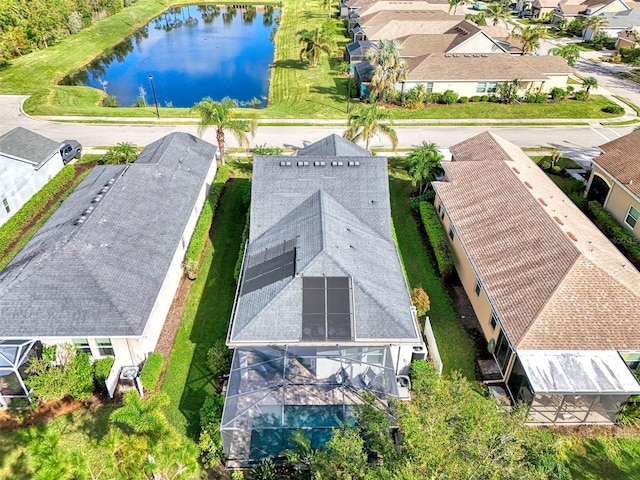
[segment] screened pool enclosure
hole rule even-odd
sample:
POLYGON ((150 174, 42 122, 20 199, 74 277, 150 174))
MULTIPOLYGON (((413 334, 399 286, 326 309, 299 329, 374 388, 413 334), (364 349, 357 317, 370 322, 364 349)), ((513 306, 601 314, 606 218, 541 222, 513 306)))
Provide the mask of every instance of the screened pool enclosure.
POLYGON ((33 356, 37 355, 41 347, 41 343, 34 340, 18 339, 0 340, 0 407, 9 407, 15 399, 27 399, 30 391, 23 381, 28 360, 33 356))
POLYGON ((304 429, 314 449, 329 440, 334 427, 355 423, 353 406, 363 404, 362 391, 366 390, 374 394, 384 407, 388 396, 398 397, 398 387, 390 349, 385 347, 269 347, 252 349, 242 348, 235 350, 229 380, 221 427, 224 450, 227 460, 240 464, 247 465, 266 456, 276 456, 284 449, 289 447, 288 438, 295 429, 304 429))

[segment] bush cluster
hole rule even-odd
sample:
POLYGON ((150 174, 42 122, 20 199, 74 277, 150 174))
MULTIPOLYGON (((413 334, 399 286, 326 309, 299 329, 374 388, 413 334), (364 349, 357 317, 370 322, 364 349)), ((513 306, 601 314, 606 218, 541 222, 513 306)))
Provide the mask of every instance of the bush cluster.
POLYGON ((9 246, 17 240, 32 220, 37 217, 44 211, 48 203, 66 187, 73 182, 75 175, 75 167, 72 165, 67 165, 39 191, 30 198, 5 224, 0 227, 0 258, 6 258, 9 246))
POLYGON ((624 108, 618 105, 614 105, 612 104, 606 106, 602 108, 602 111, 606 113, 617 114, 619 115, 624 113, 624 108))
POLYGON ((207 468, 211 468, 218 464, 223 458, 223 449, 220 432, 220 423, 222 416, 224 401, 224 395, 214 395, 212 396, 207 396, 200 410, 200 415, 201 431, 198 444, 203 465, 207 468))
POLYGON ((219 166, 214 181, 195 228, 185 255, 184 264, 186 265, 190 262, 194 262, 199 265, 202 252, 204 248, 220 197, 229 178, 230 174, 229 166, 219 166))
POLYGON ((207 364, 213 377, 219 377, 224 374, 229 372, 233 354, 233 350, 229 349, 226 344, 224 339, 217 339, 207 353, 207 364))
POLYGON ((241 239, 241 244, 240 249, 234 270, 234 278, 237 284, 241 273, 242 263, 244 255, 247 239, 248 239, 250 223, 250 211, 247 211, 246 220, 241 239))
POLYGON ((438 218, 438 215, 433 205, 426 202, 421 202, 420 207, 420 215, 430 243, 434 253, 438 269, 441 276, 445 280, 451 278, 455 270, 455 266, 454 259, 448 244, 445 233, 438 218))
POLYGON ((153 391, 157 388, 163 365, 163 357, 161 353, 157 352, 154 352, 150 354, 145 363, 140 374, 140 380, 145 391, 153 391))
POLYGON ((637 261, 635 262, 640 262, 640 243, 630 231, 621 226, 617 220, 596 201, 588 201, 588 211, 594 222, 610 240, 625 251, 637 261))
POLYGON ((99 359, 94 362, 95 376, 95 381, 97 386, 100 387, 105 383, 110 373, 114 363, 114 357, 104 357, 106 358, 99 359))

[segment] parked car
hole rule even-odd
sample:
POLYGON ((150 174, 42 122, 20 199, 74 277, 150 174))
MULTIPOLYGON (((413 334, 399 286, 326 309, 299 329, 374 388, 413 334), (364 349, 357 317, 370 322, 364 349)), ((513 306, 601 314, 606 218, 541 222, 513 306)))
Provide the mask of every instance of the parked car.
POLYGON ((60 152, 62 157, 63 163, 67 163, 73 159, 80 159, 82 152, 82 145, 78 141, 74 140, 65 140, 61 148, 60 147, 60 152))
POLYGON ((525 18, 532 18, 533 16, 533 12, 529 10, 524 10, 519 13, 519 17, 524 19, 525 18))
POLYGON ((475 10, 479 11, 483 11, 487 9, 487 6, 485 2, 481 1, 476 1, 475 3, 474 1, 472 8, 475 10))

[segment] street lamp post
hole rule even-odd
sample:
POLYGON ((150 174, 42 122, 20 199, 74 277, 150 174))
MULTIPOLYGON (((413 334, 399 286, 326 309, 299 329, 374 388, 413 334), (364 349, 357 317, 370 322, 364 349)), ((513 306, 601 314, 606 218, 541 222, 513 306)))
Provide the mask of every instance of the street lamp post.
POLYGON ((160 118, 158 105, 152 75, 148 75, 148 79, 149 79, 152 91, 152 96, 153 94, 155 108, 156 110, 157 118, 160 118))

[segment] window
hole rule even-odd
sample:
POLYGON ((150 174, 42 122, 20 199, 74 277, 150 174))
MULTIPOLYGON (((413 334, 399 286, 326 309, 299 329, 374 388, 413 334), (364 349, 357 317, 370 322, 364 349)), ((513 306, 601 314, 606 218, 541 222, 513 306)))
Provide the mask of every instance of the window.
POLYGON ((84 338, 80 338, 82 339, 73 339, 72 342, 76 347, 78 351, 91 354, 91 349, 89 345, 88 339, 84 338))
POLYGON ((497 90, 497 82, 478 82, 477 86, 476 93, 495 93, 497 90))
POLYGON ((110 338, 96 338, 96 342, 100 356, 114 356, 114 350, 110 338))
POLYGON ((451 225, 449 229, 449 235, 451 240, 453 240, 455 235, 455 231, 453 227, 453 225, 451 225))
POLYGON ((505 373, 510 360, 512 351, 508 341, 506 337, 502 331, 501 331, 493 354, 503 374, 505 373))
POLYGON ((635 208, 632 206, 630 206, 627 215, 625 219, 625 223, 631 227, 633 228, 636 224, 640 215, 640 211, 635 208))
POLYGON ((496 312, 492 312, 490 323, 492 330, 496 330, 495 329, 497 325, 497 317, 495 313, 496 312))
POLYGON ((433 82, 428 82, 425 84, 426 92, 428 93, 432 93, 433 91, 433 82))
POLYGON ((629 368, 633 371, 635 371, 640 365, 640 353, 631 353, 633 354, 628 354, 624 356, 624 360, 629 368))
POLYGON ((475 288, 475 292, 478 297, 481 291, 482 287, 481 283, 479 279, 477 279, 475 288))
POLYGON ((5 198, 3 198, 2 203, 3 201, 3 205, 6 211, 6 213, 10 213, 11 211, 11 209, 7 199, 5 198))

